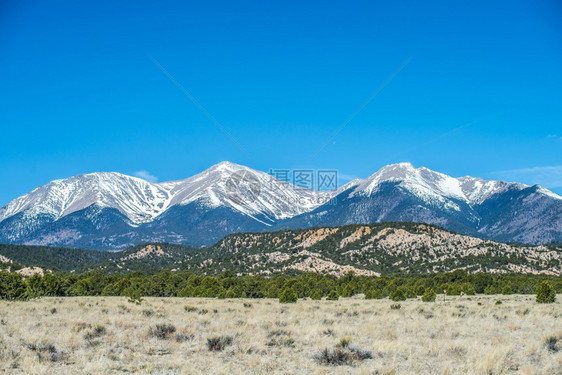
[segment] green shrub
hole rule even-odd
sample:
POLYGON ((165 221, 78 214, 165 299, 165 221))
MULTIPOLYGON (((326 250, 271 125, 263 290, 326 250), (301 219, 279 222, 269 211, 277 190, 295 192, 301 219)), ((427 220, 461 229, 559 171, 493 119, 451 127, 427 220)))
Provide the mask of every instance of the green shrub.
POLYGON ((342 297, 350 297, 354 295, 354 288, 352 287, 353 286, 349 284, 344 287, 341 294, 342 297))
POLYGON ((496 288, 492 285, 489 285, 485 287, 484 292, 485 295, 493 295, 497 294, 496 288))
POLYGON ((555 302, 556 298, 556 293, 553 287, 547 281, 543 281, 540 286, 536 289, 536 302, 541 303, 551 303, 555 302))
POLYGON ((505 295, 511 295, 513 292, 511 286, 507 285, 502 288, 502 294, 505 295))
POLYGON ((415 298, 417 297, 416 290, 413 288, 408 288, 407 290, 406 288, 405 294, 406 298, 415 298))
POLYGON ((390 296, 391 300, 396 302, 399 301, 404 301, 406 300, 406 296, 402 288, 397 288, 390 296))
POLYGON ((476 293, 475 289, 472 283, 464 283, 462 286, 462 291, 467 295, 475 295, 476 293))
POLYGON ((446 287, 447 293, 447 295, 451 296, 456 295, 460 295, 462 287, 459 285, 455 283, 456 284, 451 284, 447 289, 446 287))
POLYGON ((318 289, 314 289, 316 290, 313 290, 310 296, 311 299, 314 300, 321 300, 322 298, 322 291, 318 289))
POLYGON ((347 348, 351 342, 351 338, 349 337, 344 337, 340 339, 340 341, 337 346, 341 348, 347 348))
POLYGON ((217 298, 220 299, 226 299, 227 297, 227 290, 222 290, 218 293, 217 298))
POLYGON ((436 294, 434 290, 433 289, 430 289, 426 290, 422 297, 422 301, 425 302, 435 302, 436 296, 436 294))
POLYGON ((295 290, 291 287, 287 288, 284 288, 280 294, 279 297, 279 302, 282 303, 296 303, 298 299, 298 296, 295 290))
POLYGON ((339 297, 336 290, 331 290, 326 298, 326 300, 335 301, 339 299, 339 297))
POLYGON ((25 294, 26 290, 26 286, 21 275, 17 273, 4 272, 0 272, 0 299, 13 300, 24 299, 25 294))
POLYGON ((177 297, 192 297, 194 292, 194 288, 191 286, 186 286, 177 293, 177 297))
POLYGON ((416 295, 419 296, 424 296, 422 295, 426 292, 426 288, 422 285, 418 285, 415 289, 416 295))
POLYGON ((130 293, 128 300, 129 303, 133 303, 140 306, 143 300, 141 291, 138 288, 130 293))
POLYGON ((383 290, 379 289, 370 289, 365 292, 365 299, 381 299, 385 298, 385 296, 383 290))

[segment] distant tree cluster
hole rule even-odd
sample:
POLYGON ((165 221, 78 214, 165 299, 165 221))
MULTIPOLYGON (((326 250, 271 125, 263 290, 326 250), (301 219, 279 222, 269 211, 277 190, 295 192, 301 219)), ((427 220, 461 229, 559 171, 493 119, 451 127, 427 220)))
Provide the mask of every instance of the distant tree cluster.
POLYGON ((43 276, 37 274, 27 278, 12 272, 0 272, 0 299, 12 300, 34 298, 44 296, 127 296, 138 302, 145 296, 162 297, 256 298, 278 298, 282 302, 290 303, 302 298, 336 300, 340 297, 348 297, 363 293, 367 299, 377 299, 388 298, 398 301, 421 296, 424 301, 434 301, 437 293, 452 295, 495 294, 504 293, 537 294, 537 302, 554 302, 556 293, 562 292, 562 278, 549 276, 488 274, 481 273, 471 274, 461 271, 423 276, 394 276, 376 277, 358 276, 351 273, 339 278, 333 276, 314 273, 305 273, 292 277, 285 275, 267 277, 251 275, 237 276, 228 270, 214 277, 187 272, 175 272, 165 270, 151 276, 141 272, 107 275, 97 271, 91 271, 78 275, 60 272, 48 273, 43 276))

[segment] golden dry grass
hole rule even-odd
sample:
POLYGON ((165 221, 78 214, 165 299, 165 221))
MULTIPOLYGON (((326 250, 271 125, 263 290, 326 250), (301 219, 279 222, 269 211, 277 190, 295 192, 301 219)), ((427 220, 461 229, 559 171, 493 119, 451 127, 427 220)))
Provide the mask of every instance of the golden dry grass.
POLYGON ((126 298, 108 297, 69 298, 45 298, 24 302, 0 302, 0 370, 9 373, 51 374, 159 373, 250 374, 288 373, 317 374, 375 374, 562 374, 562 351, 549 351, 544 344, 545 338, 554 335, 562 339, 562 303, 539 305, 534 302, 534 296, 500 296, 447 297, 439 296, 436 304, 412 300, 402 302, 400 310, 390 310, 390 300, 364 300, 358 297, 335 301, 300 301, 296 304, 282 305, 275 300, 231 300, 164 298, 148 298, 139 306, 127 302, 126 298), (332 348, 344 337, 350 337, 353 344, 372 352, 374 358, 344 366, 325 366, 317 363, 313 357, 324 348, 332 348), (172 333, 166 340, 150 336, 150 328, 160 323, 172 324, 180 336, 178 342, 172 333), (207 338, 230 334, 234 341, 222 351, 210 352, 207 347, 207 338), (500 305, 494 304, 499 298, 504 302, 500 305), (105 329, 94 330, 100 324, 105 329))

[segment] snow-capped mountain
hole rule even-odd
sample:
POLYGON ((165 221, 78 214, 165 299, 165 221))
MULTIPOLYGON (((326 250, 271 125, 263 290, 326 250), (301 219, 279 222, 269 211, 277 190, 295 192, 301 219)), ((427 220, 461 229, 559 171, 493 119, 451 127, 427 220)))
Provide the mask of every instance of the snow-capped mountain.
POLYGON ((442 226, 447 229, 467 234, 507 241, 529 243, 546 243, 562 240, 562 197, 538 185, 532 186, 502 181, 488 181, 470 176, 455 178, 428 169, 424 167, 416 168, 411 163, 400 163, 386 166, 364 180, 358 181, 336 197, 337 205, 323 205, 306 214, 300 215, 281 225, 289 227, 297 227, 352 224, 391 221, 403 221, 424 222, 442 226))
POLYGON ((266 173, 233 163, 227 162, 221 162, 199 174, 184 180, 160 184, 172 195, 171 205, 186 205, 195 201, 201 201, 210 208, 214 208, 222 206, 230 208, 260 221, 259 217, 263 217, 266 225, 310 211, 329 199, 331 193, 304 189, 281 181, 266 173))
POLYGON ((169 190, 157 184, 151 183, 142 179, 113 172, 100 172, 80 175, 65 179, 53 181, 46 185, 39 187, 27 194, 14 200, 0 210, 0 221, 20 213, 25 213, 26 216, 46 215, 51 217, 55 220, 70 214, 84 209, 94 204, 104 207, 115 208, 129 219, 133 223, 138 224, 151 221, 169 207, 171 196, 169 190))
POLYGON ((261 230, 277 222, 309 211, 326 202, 336 193, 306 190, 278 180, 266 173, 228 162, 222 162, 198 174, 183 180, 159 183, 151 183, 139 178, 111 172, 84 174, 61 180, 56 180, 14 200, 0 210, 0 241, 19 243, 93 247, 98 248, 124 247, 139 241, 160 240, 196 244, 207 243, 211 240, 216 240, 232 231, 261 230))
POLYGON ((20 213, 30 216, 47 215, 56 220, 95 204, 100 207, 115 208, 135 224, 149 223, 173 205, 186 205, 198 200, 210 208, 226 206, 252 217, 264 215, 271 221, 288 218, 306 212, 322 203, 328 193, 302 189, 275 179, 269 174, 229 162, 222 162, 198 174, 184 180, 160 183, 152 183, 136 177, 132 177, 113 172, 103 172, 80 175, 60 180, 56 180, 12 201, 7 205, 0 209, 0 221, 20 213), (254 192, 248 192, 252 196, 244 197, 240 191, 246 183, 250 183, 258 189, 254 192))
POLYGON ((411 221, 433 223, 463 233, 507 241, 542 243, 562 240, 562 198, 542 187, 469 177, 454 178, 422 167, 417 169, 409 163, 392 164, 384 167, 364 180, 354 180, 332 192, 322 192, 303 189, 278 180, 266 173, 229 162, 222 162, 196 175, 183 180, 155 183, 113 172, 91 173, 54 181, 40 187, 0 208, 0 242, 70 246, 103 249, 114 249, 149 241, 161 241, 197 245, 209 244, 229 233, 312 226, 389 221, 411 221))

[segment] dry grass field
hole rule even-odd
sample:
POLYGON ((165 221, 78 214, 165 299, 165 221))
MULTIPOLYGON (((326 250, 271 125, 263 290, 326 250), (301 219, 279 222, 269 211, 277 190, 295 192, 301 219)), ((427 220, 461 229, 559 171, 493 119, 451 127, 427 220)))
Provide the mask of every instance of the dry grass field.
POLYGON ((295 304, 282 305, 276 300, 233 300, 162 298, 146 298, 141 305, 129 304, 126 298, 110 297, 66 298, 45 298, 24 302, 0 302, 0 370, 6 373, 47 374, 166 373, 239 374, 301 373, 309 374, 562 374, 562 303, 541 305, 534 302, 534 296, 506 296, 438 297, 434 304, 410 300, 401 303, 401 309, 391 309, 392 302, 388 300, 366 300, 357 297, 335 301, 299 301, 295 304), (326 348, 333 352, 340 342, 340 353, 352 353, 344 365, 321 364, 321 351, 326 348), (559 340, 545 344, 545 339, 556 336, 559 340))

